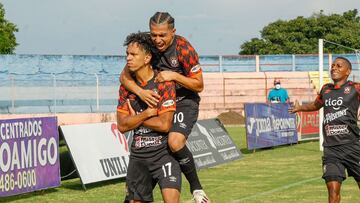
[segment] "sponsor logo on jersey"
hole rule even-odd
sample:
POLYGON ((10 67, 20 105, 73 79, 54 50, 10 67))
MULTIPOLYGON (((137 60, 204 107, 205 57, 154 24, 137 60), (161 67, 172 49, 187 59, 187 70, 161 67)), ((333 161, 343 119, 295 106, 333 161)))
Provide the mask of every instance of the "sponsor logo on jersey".
POLYGON ((326 136, 332 136, 346 134, 350 133, 347 127, 347 125, 327 125, 325 126, 326 136))
POLYGON ((135 148, 149 147, 158 146, 162 144, 161 140, 162 136, 139 136, 135 137, 135 148))
POLYGON ((192 74, 193 73, 195 73, 200 71, 201 67, 199 64, 195 66, 191 69, 192 74))
POLYGON ((174 100, 169 100, 165 101, 162 105, 164 107, 168 107, 174 105, 175 101, 174 103, 174 100))
POLYGON ((152 132, 152 129, 142 126, 141 126, 137 128, 134 133, 138 135, 145 134, 152 132))
POLYGON ((324 119, 324 124, 326 124, 334 120, 343 116, 346 116, 347 114, 347 112, 348 108, 345 108, 345 109, 338 111, 334 113, 329 113, 325 114, 324 119))
POLYGON ((351 87, 345 87, 344 92, 344 94, 349 94, 351 89, 351 87))
POLYGON ((330 98, 325 100, 325 106, 329 107, 328 106, 333 108, 335 110, 339 110, 341 105, 343 104, 343 97, 337 97, 339 98, 335 99, 330 98))
POLYGON ((170 58, 170 62, 172 67, 177 67, 178 65, 178 60, 176 56, 171 56, 170 58))

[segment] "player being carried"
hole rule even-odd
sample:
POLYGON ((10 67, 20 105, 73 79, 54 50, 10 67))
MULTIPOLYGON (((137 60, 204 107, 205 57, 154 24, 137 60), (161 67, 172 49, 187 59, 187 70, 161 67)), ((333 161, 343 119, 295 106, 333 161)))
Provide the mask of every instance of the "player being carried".
POLYGON ((322 178, 325 180, 328 191, 328 201, 332 203, 336 203, 340 202, 340 190, 342 182, 346 179, 345 168, 349 176, 353 176, 360 189, 360 153, 359 130, 357 123, 357 115, 360 103, 360 83, 351 82, 347 80, 352 70, 352 66, 349 60, 343 57, 338 57, 333 61, 331 68, 331 76, 333 83, 325 84, 322 88, 315 101, 309 104, 301 105, 296 101, 294 107, 289 108, 289 112, 293 113, 301 111, 316 111, 324 106, 324 120, 322 124, 324 139, 323 145, 324 151, 322 162, 323 168, 323 174, 322 178))

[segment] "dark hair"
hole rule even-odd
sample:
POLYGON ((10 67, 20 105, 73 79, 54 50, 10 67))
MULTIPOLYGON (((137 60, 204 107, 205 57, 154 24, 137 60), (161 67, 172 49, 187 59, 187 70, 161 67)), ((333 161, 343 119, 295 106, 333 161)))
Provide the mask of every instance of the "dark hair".
POLYGON ((335 60, 339 59, 344 60, 347 64, 350 70, 352 70, 352 64, 351 63, 347 58, 343 57, 339 56, 341 57, 337 57, 335 60))
POLYGON ((167 23, 171 29, 175 27, 175 21, 173 17, 167 12, 157 12, 150 18, 149 25, 150 27, 152 23, 153 24, 160 24, 167 23))
POLYGON ((137 33, 132 33, 127 36, 125 41, 123 45, 126 46, 127 46, 132 43, 136 43, 141 47, 142 47, 145 52, 145 53, 149 53, 153 55, 155 50, 156 50, 155 48, 148 32, 139 32, 137 33))

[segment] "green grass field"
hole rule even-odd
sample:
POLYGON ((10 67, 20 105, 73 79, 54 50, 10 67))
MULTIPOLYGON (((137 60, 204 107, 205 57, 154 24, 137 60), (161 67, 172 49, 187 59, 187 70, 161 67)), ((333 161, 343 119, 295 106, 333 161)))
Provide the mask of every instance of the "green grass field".
MULTIPOLYGON (((200 178, 205 190, 211 199, 213 203, 257 202, 265 203, 282 202, 286 203, 297 202, 320 203, 327 202, 327 191, 324 182, 321 178, 322 173, 321 164, 321 153, 319 150, 319 143, 316 141, 303 143, 290 146, 284 146, 276 147, 272 149, 260 150, 253 152, 246 149, 245 131, 243 127, 227 127, 228 131, 243 154, 243 159, 211 168, 199 171, 200 178)), ((17 202, 122 202, 124 195, 124 180, 115 180, 99 183, 87 185, 87 190, 83 191, 79 178, 63 181, 60 187, 6 198, 1 198, 0 202, 10 201, 17 202)), ((356 183, 353 178, 349 178, 342 184, 342 202, 360 202, 360 192, 356 183)), ((181 203, 188 203, 192 202, 188 184, 184 178, 183 183, 181 199, 181 203)), ((154 192, 155 202, 162 202, 161 195, 157 187, 154 192)))

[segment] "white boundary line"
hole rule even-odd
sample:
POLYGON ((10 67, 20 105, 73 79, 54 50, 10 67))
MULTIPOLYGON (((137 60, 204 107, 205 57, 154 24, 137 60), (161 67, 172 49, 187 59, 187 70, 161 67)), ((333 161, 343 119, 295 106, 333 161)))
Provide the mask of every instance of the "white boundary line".
POLYGON ((254 199, 260 196, 266 195, 269 194, 280 191, 296 186, 301 185, 305 183, 310 182, 315 180, 319 180, 319 177, 315 177, 313 178, 309 178, 311 179, 304 180, 290 184, 279 187, 272 190, 267 191, 259 193, 242 198, 237 200, 231 201, 231 203, 236 203, 251 199, 254 199))

